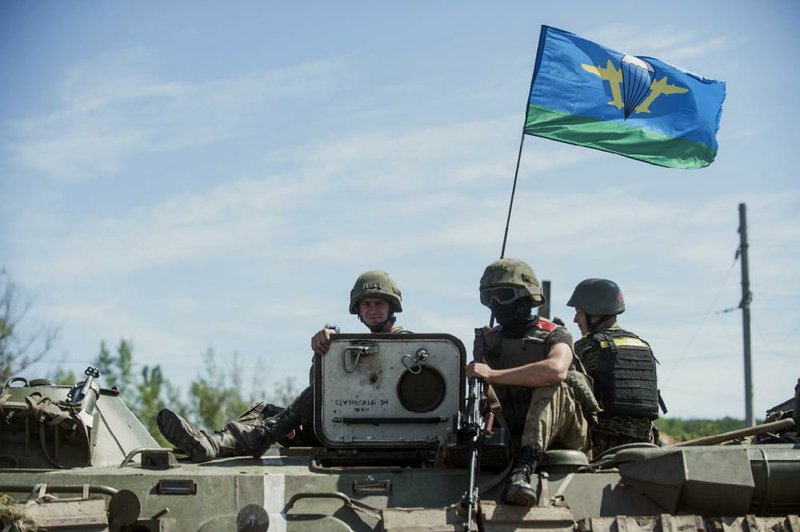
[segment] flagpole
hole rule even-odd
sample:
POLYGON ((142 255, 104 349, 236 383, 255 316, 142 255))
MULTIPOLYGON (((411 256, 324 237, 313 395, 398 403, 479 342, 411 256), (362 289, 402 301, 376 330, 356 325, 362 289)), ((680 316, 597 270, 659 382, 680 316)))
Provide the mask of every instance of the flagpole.
POLYGON ((520 143, 514 178, 512 188, 504 234, 500 258, 504 258, 507 241, 510 222, 518 176, 522 151, 525 137, 525 132, 523 127, 520 143))
POLYGON ((542 26, 540 33, 538 46, 527 99, 525 105, 524 119, 515 171, 507 217, 500 257, 501 259, 505 257, 505 253, 512 210, 520 165, 522 151, 526 134, 525 126, 528 122, 530 107, 530 98, 541 59, 541 55, 546 32, 546 26, 542 26))

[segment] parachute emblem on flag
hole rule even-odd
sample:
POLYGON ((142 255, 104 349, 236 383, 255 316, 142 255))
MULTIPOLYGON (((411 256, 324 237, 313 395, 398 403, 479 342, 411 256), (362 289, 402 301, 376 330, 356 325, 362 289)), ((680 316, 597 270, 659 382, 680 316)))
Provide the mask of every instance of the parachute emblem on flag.
POLYGON ((624 55, 621 61, 622 81, 624 92, 623 96, 624 114, 626 120, 633 113, 637 106, 641 104, 646 97, 655 75, 655 70, 649 63, 637 57, 630 55, 624 55))
POLYGON ((619 70, 609 58, 606 67, 585 64, 581 65, 584 70, 599 77, 604 81, 608 82, 611 90, 612 98, 608 103, 623 111, 625 120, 632 114, 649 114, 651 104, 661 95, 681 94, 688 92, 688 88, 668 83, 666 73, 661 79, 657 79, 656 71, 652 64, 638 57, 630 55, 624 55, 621 60, 619 70))

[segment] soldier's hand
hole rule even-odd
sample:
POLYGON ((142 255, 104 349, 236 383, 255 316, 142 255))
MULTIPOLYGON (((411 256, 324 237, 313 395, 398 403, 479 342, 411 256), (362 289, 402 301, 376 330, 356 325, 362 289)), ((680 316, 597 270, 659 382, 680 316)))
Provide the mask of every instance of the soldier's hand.
POLYGON ((470 362, 465 368, 465 377, 470 378, 474 377, 480 379, 487 383, 490 383, 495 371, 486 364, 475 362, 470 362))
POLYGON ((314 335, 311 340, 311 345, 313 352, 319 355, 323 355, 328 352, 331 341, 331 335, 336 334, 335 329, 323 328, 314 335))

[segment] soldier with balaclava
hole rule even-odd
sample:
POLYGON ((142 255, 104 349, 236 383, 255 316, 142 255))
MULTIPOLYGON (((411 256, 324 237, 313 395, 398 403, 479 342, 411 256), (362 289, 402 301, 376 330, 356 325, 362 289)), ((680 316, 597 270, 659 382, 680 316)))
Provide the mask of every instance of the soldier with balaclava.
POLYGON ((538 280, 532 268, 522 260, 505 258, 492 262, 486 269, 480 281, 480 302, 490 309, 499 326, 485 329, 476 334, 476 358, 482 357, 484 361, 474 361, 466 366, 466 376, 480 378, 493 389, 502 406, 502 414, 513 441, 519 440, 515 461, 503 496, 506 503, 531 506, 538 501, 538 482, 532 482, 532 477, 545 451, 554 446, 586 452, 590 447, 587 418, 596 407, 594 402, 584 376, 576 371, 573 364, 572 337, 564 327, 532 314, 532 309, 544 303, 544 297, 538 280), (584 378, 583 395, 571 383, 580 378, 584 378))

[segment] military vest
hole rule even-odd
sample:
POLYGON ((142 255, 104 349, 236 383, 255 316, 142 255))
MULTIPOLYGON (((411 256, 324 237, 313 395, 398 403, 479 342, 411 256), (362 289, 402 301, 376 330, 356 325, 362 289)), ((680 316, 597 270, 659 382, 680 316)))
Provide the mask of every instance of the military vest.
MULTIPOLYGON (((517 367, 546 359, 545 344, 548 336, 556 329, 557 325, 547 320, 539 318, 522 338, 505 338, 499 329, 485 336, 487 351, 485 362, 493 369, 505 369, 517 367)), ((520 433, 524 426, 531 400, 532 388, 520 386, 514 386, 497 384, 492 385, 502 405, 504 416, 512 433, 520 433)))
POLYGON ((594 391, 603 408, 603 416, 629 416, 648 417, 652 419, 658 418, 660 399, 657 381, 656 360, 648 343, 631 332, 616 327, 592 334, 579 343, 589 343, 578 353, 588 373, 594 380, 594 391))

